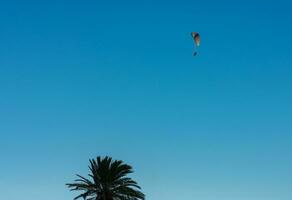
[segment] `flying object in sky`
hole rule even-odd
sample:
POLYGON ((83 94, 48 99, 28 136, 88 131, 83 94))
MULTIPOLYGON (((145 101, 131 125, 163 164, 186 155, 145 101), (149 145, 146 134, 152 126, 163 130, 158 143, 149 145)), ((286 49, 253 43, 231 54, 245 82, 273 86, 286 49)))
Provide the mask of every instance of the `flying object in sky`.
POLYGON ((199 33, 195 32, 191 32, 191 35, 194 41, 195 45, 195 51, 193 55, 195 56, 199 53, 197 52, 199 45, 200 47, 200 37, 199 33))

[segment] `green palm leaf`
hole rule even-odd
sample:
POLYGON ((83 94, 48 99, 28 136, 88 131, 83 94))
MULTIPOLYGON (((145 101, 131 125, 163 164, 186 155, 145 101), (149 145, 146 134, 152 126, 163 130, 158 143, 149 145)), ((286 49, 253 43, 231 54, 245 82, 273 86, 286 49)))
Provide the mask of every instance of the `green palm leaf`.
POLYGON ((134 171, 131 166, 124 163, 120 160, 114 160, 110 157, 107 156, 103 158, 99 157, 89 160, 90 164, 89 166, 90 174, 88 173, 89 179, 77 174, 78 179, 77 179, 72 183, 66 184, 71 191, 82 191, 82 193, 74 198, 74 200, 81 198, 85 200, 145 200, 145 195, 139 190, 141 189, 137 182, 126 176, 134 171))

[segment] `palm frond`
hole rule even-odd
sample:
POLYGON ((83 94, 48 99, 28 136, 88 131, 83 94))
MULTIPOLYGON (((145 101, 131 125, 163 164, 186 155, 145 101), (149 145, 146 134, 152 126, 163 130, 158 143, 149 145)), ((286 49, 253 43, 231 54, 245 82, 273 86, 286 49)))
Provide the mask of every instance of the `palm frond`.
POLYGON ((137 182, 126 176, 134 171, 131 166, 124 163, 120 160, 114 160, 110 157, 107 156, 103 158, 99 157, 89 160, 90 165, 88 166, 90 171, 88 175, 90 177, 89 179, 77 174, 78 179, 77 179, 72 183, 66 184, 71 191, 82 191, 82 193, 74 198, 74 200, 81 198, 85 200, 145 200, 145 195, 140 191, 141 187, 137 183, 137 182))

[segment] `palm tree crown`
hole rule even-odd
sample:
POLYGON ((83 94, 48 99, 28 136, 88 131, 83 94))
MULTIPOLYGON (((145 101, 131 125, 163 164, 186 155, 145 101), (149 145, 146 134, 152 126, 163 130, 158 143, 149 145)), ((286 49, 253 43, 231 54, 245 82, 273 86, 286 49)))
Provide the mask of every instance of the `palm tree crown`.
POLYGON ((83 192, 74 198, 74 200, 81 198, 85 200, 144 200, 145 196, 140 190, 141 189, 137 182, 126 176, 134 171, 130 165, 125 164, 120 160, 114 160, 110 157, 107 156, 103 158, 99 157, 95 159, 90 160, 89 170, 90 169, 89 179, 83 177, 77 174, 78 178, 75 183, 65 184, 73 191, 78 190, 83 192))

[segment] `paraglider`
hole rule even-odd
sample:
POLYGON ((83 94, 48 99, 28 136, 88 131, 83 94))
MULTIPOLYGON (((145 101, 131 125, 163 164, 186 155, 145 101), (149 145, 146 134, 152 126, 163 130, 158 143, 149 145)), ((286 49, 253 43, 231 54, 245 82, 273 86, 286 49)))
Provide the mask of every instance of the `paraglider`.
POLYGON ((200 45, 200 37, 199 33, 195 32, 191 32, 191 35, 194 41, 195 45, 195 52, 193 54, 195 57, 198 53, 197 50, 200 45))

